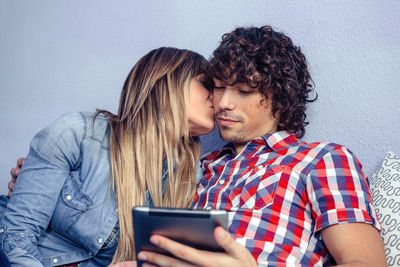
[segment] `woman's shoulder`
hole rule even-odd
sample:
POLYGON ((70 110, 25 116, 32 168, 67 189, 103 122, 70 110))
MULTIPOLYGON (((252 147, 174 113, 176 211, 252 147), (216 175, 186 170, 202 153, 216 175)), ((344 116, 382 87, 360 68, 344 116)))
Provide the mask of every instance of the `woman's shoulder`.
POLYGON ((47 126, 37 133, 36 137, 53 136, 63 136, 69 133, 81 133, 85 131, 85 116, 80 112, 71 112, 60 115, 47 126))
POLYGON ((108 133, 108 122, 104 115, 100 114, 96 115, 96 112, 69 112, 61 115, 56 119, 49 125, 38 133, 35 137, 50 137, 63 139, 69 137, 74 139, 79 137, 79 139, 84 140, 88 138, 103 139, 108 133))
POLYGON ((67 112, 69 113, 64 113, 58 116, 49 126, 49 127, 59 129, 61 130, 64 129, 79 128, 84 127, 87 122, 87 121, 90 116, 90 112, 67 112))
POLYGON ((64 130, 68 129, 73 130, 77 130, 81 131, 82 129, 86 134, 90 129, 101 128, 107 128, 108 124, 107 118, 102 114, 97 114, 94 112, 82 111, 77 112, 71 112, 65 113, 59 116, 50 126, 57 129, 64 130))

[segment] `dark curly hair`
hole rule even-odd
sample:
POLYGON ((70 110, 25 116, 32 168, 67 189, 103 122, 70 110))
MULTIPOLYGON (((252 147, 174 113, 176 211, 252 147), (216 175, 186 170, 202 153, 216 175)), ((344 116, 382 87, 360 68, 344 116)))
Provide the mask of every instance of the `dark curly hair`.
POLYGON ((305 126, 307 125, 305 112, 307 102, 312 102, 316 100, 317 94, 314 99, 309 99, 309 94, 313 89, 314 84, 308 71, 306 59, 300 48, 294 45, 289 37, 279 32, 274 31, 271 26, 264 26, 262 27, 238 28, 231 32, 223 35, 221 43, 218 48, 214 51, 213 56, 210 61, 209 71, 210 75, 231 85, 239 82, 243 82, 254 88, 258 88, 259 92, 263 94, 266 98, 272 96, 272 111, 275 117, 278 113, 279 120, 278 130, 285 130, 297 135, 300 139, 305 133, 305 126))

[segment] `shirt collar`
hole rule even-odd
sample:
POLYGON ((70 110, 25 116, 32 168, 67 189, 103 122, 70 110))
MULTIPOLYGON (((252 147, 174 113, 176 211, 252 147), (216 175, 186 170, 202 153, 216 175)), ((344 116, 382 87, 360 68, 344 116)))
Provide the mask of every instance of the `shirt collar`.
POLYGON ((278 131, 278 132, 267 134, 261 137, 268 145, 272 150, 276 151, 278 150, 297 143, 301 142, 297 137, 295 134, 292 134, 286 131, 278 131))
MULTIPOLYGON (((291 145, 300 143, 302 141, 297 138, 295 134, 292 134, 286 131, 277 131, 279 132, 269 133, 264 135, 253 139, 247 143, 246 148, 250 148, 249 143, 252 143, 256 145, 261 145, 270 146, 268 147, 275 151, 291 145)), ((221 148, 217 156, 219 157, 225 154, 231 154, 235 155, 236 153, 233 147, 233 143, 228 143, 223 147, 221 148)))

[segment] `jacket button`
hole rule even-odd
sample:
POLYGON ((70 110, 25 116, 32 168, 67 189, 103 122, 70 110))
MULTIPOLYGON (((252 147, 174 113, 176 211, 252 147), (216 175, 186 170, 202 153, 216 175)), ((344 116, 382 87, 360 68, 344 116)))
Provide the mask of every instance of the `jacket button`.
POLYGON ((57 263, 58 261, 57 257, 56 259, 55 257, 52 261, 54 262, 52 263, 57 263))
POLYGON ((103 239, 101 238, 100 238, 98 239, 98 243, 101 243, 99 244, 103 243, 103 239))
POLYGON ((66 198, 67 200, 71 200, 72 198, 72 196, 71 195, 67 195, 66 198))

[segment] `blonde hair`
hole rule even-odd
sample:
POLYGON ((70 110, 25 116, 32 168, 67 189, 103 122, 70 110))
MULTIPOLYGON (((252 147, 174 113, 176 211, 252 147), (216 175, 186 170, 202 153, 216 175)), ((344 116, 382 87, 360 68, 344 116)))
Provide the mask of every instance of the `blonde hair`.
POLYGON ((131 208, 136 205, 145 205, 145 192, 149 190, 155 206, 174 207, 190 207, 194 197, 196 164, 200 154, 200 145, 198 137, 189 137, 188 126, 188 113, 189 83, 192 78, 205 72, 207 61, 200 55, 192 51, 163 47, 151 51, 139 60, 131 71, 126 80, 121 93, 119 108, 117 116, 105 110, 97 110, 109 118, 110 130, 111 185, 117 197, 120 232, 119 243, 113 259, 113 263, 135 259, 135 254, 131 208), (167 159, 168 177, 164 197, 162 193, 162 168, 164 159, 167 159))

